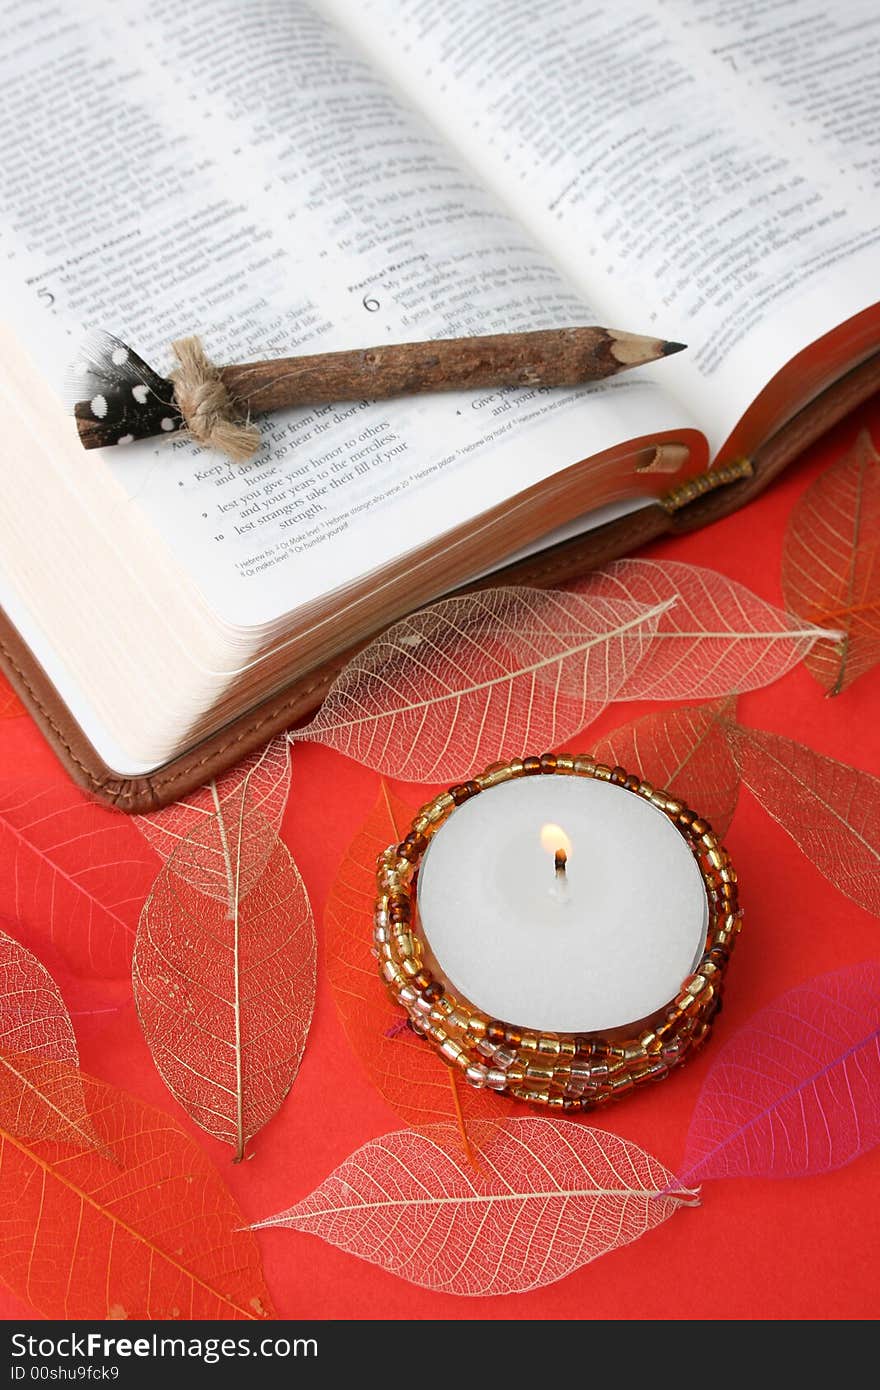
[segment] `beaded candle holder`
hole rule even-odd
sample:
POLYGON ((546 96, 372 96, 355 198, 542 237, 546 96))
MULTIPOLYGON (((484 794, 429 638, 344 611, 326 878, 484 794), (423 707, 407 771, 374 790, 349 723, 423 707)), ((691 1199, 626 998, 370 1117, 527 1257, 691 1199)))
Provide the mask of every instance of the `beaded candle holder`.
POLYGON ((485 772, 446 791, 421 808, 401 844, 389 847, 378 859, 374 938, 380 974, 394 1001, 405 1008, 412 1028, 473 1087, 487 1088, 539 1106, 570 1112, 588 1110, 649 1081, 662 1079, 706 1041, 721 1001, 721 991, 733 943, 741 928, 736 874, 727 853, 709 824, 679 799, 622 769, 598 763, 589 755, 545 754, 491 765, 485 772), (607 1031, 571 1033, 540 1031, 490 1016, 451 987, 429 963, 430 949, 420 925, 417 892, 419 868, 430 841, 459 806, 486 790, 514 779, 547 775, 607 781, 656 807, 681 835, 699 869, 708 902, 708 924, 702 955, 674 997, 647 1019, 607 1031))

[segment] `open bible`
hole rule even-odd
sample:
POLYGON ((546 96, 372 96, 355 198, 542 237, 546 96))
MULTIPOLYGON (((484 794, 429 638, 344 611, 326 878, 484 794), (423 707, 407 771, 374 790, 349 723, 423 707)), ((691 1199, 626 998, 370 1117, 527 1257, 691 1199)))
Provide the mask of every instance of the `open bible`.
POLYGON ((521 0, 154 0, 81 0, 74 6, 8 1, 0 10, 0 463, 4 502, 0 514, 0 650, 10 677, 81 784, 130 811, 182 795, 315 705, 347 651, 414 606, 475 581, 549 583, 680 524, 694 525, 745 501, 802 446, 880 382, 880 150, 878 146, 880 17, 873 0, 743 0, 734 7, 717 0, 564 0, 543 8, 521 0), (63 379, 88 329, 107 329, 165 371, 172 338, 198 331, 217 363, 400 341, 595 323, 687 342, 689 352, 591 387, 502 389, 380 401, 345 401, 267 417, 257 458, 238 466, 179 437, 84 453, 63 403, 63 379), (711 473, 755 475, 708 491, 692 481, 711 473))

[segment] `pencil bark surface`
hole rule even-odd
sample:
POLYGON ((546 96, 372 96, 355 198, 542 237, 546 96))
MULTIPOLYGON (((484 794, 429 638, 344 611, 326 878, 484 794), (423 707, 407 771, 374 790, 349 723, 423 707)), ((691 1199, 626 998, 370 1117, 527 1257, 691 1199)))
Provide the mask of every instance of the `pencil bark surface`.
POLYGON ((285 358, 221 368, 221 379, 240 410, 256 413, 297 405, 384 398, 435 391, 506 386, 573 386, 607 377, 665 356, 679 347, 660 340, 591 326, 453 339, 443 339, 285 358))

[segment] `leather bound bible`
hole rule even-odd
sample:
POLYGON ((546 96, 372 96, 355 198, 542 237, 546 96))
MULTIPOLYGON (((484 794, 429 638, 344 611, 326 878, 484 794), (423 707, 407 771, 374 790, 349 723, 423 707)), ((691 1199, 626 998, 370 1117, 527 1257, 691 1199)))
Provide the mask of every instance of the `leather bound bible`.
POLYGON ((556 584, 669 532, 702 525, 749 501, 822 432, 880 386, 878 160, 868 111, 853 113, 872 48, 850 43, 853 24, 880 25, 870 2, 818 15, 808 0, 761 0, 762 26, 731 7, 624 0, 545 7, 450 0, 287 0, 255 6, 197 0, 185 7, 84 3, 64 18, 21 2, 0 19, 0 419, 0 604, 0 658, 12 683, 80 786, 127 811, 145 811, 184 795, 311 711, 349 655, 389 622, 433 598, 479 584, 556 584), (171 339, 197 331, 218 363, 402 341, 593 323, 687 342, 688 352, 585 388, 520 387, 325 404, 265 416, 259 454, 238 465, 179 436, 84 452, 64 403, 64 377, 89 329, 105 328, 166 371, 171 339))

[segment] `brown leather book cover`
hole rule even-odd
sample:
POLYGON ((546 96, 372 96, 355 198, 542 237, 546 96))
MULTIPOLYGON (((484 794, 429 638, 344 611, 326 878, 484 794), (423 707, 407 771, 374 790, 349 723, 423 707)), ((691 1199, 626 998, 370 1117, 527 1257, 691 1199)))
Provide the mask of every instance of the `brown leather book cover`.
MULTIPOLYGON (((155 810, 183 796, 218 775, 279 732, 307 718, 356 649, 346 650, 314 670, 301 671, 292 663, 288 685, 155 772, 137 777, 124 777, 105 764, 83 734, 43 669, 0 609, 0 660, 15 690, 76 783, 96 799, 132 814, 155 810)), ((663 506, 646 508, 502 569, 470 588, 512 584, 546 587, 555 586, 641 547, 666 534, 681 533, 707 524, 746 504, 772 482, 774 477, 822 434, 880 388, 880 355, 860 364, 824 392, 751 456, 752 476, 715 487, 690 500, 676 491, 663 506)))

